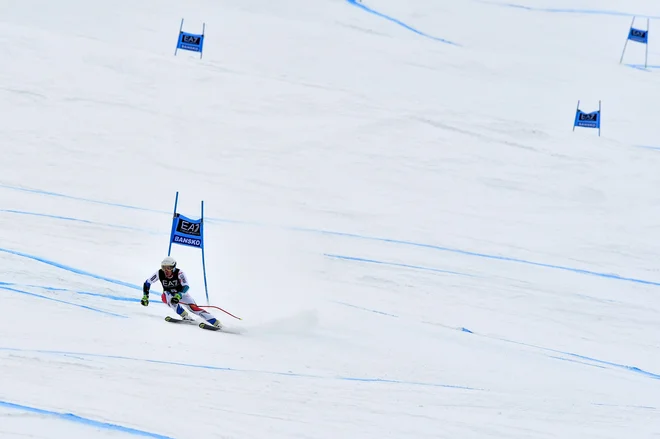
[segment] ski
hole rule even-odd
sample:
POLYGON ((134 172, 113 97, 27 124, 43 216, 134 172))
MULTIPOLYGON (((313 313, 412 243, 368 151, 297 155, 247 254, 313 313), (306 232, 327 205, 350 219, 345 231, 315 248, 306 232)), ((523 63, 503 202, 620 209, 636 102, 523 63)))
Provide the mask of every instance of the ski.
POLYGON ((198 324, 198 326, 203 329, 214 331, 222 331, 222 328, 217 327, 203 322, 198 324))
POLYGON ((224 326, 219 328, 213 325, 207 323, 201 322, 198 326, 203 329, 216 332, 222 332, 228 334, 237 334, 237 335, 242 333, 245 331, 235 328, 229 328, 224 326))
POLYGON ((213 325, 203 322, 199 323, 194 320, 184 320, 175 318, 170 316, 166 316, 165 321, 172 323, 179 324, 196 325, 203 329, 211 331, 222 332, 232 334, 240 334, 242 331, 234 329, 230 329, 225 327, 217 327, 213 325))
POLYGON ((196 321, 192 320, 189 320, 177 319, 170 316, 166 316, 165 319, 165 321, 172 323, 185 324, 196 324, 196 321))

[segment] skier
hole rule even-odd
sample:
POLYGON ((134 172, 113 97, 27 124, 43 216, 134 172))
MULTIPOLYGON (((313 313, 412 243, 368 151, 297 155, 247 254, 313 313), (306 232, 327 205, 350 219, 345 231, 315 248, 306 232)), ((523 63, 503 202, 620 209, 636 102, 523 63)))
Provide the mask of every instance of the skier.
POLYGON ((195 301, 188 292, 189 286, 184 272, 176 267, 176 260, 169 256, 163 259, 160 269, 144 282, 143 289, 143 296, 141 302, 142 306, 148 306, 149 302, 149 294, 151 285, 160 280, 164 291, 161 297, 163 302, 167 304, 185 321, 193 322, 194 320, 179 302, 183 302, 191 312, 203 318, 210 324, 218 328, 222 328, 220 322, 212 315, 203 309, 197 306, 195 301))

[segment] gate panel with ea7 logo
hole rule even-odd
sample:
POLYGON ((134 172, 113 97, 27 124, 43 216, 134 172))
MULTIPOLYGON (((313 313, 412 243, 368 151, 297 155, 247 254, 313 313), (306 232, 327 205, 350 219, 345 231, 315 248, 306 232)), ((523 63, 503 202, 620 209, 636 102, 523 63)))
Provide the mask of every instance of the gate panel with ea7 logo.
POLYGON ((177 41, 177 46, 175 50, 175 55, 177 55, 179 49, 188 51, 197 52, 200 54, 200 59, 202 58, 203 52, 204 39, 205 27, 205 23, 202 24, 202 34, 195 34, 182 31, 183 27, 184 19, 182 19, 181 22, 178 40, 177 41))
MULTIPOLYGON (((648 68, 648 57, 649 39, 650 19, 646 18, 646 29, 635 28, 635 17, 633 17, 627 37, 620 60, 620 64, 623 63, 624 57, 628 46, 628 42, 631 41, 645 45, 645 56, 644 69, 648 68)), ((632 65, 628 64, 629 66, 637 68, 641 66, 634 64, 632 65)))
POLYGON ((578 101, 576 113, 573 127, 573 131, 575 131, 575 127, 579 127, 588 128, 598 129, 598 133, 600 137, 601 119, 601 103, 599 100, 598 109, 599 110, 587 113, 580 109, 580 101, 578 101))

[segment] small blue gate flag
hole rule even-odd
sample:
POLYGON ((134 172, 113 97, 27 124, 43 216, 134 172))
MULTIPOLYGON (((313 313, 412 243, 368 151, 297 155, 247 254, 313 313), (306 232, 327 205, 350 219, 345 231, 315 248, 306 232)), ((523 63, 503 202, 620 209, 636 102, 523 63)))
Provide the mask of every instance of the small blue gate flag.
POLYGON ((641 43, 648 44, 648 30, 646 30, 636 29, 631 27, 630 30, 628 38, 630 40, 641 43))
POLYGON ((173 219, 170 241, 170 243, 194 247, 203 249, 203 219, 194 220, 177 213, 173 219))

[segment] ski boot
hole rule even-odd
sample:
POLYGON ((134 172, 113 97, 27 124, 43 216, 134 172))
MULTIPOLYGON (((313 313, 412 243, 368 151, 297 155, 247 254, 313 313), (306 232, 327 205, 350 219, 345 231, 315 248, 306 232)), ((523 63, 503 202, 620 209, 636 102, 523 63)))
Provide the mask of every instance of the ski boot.
POLYGON ((215 327, 219 329, 222 329, 222 326, 219 320, 215 318, 211 318, 213 319, 209 319, 208 322, 209 323, 215 327))
POLYGON ((189 322, 193 322, 194 320, 185 309, 180 315, 183 321, 189 322))

